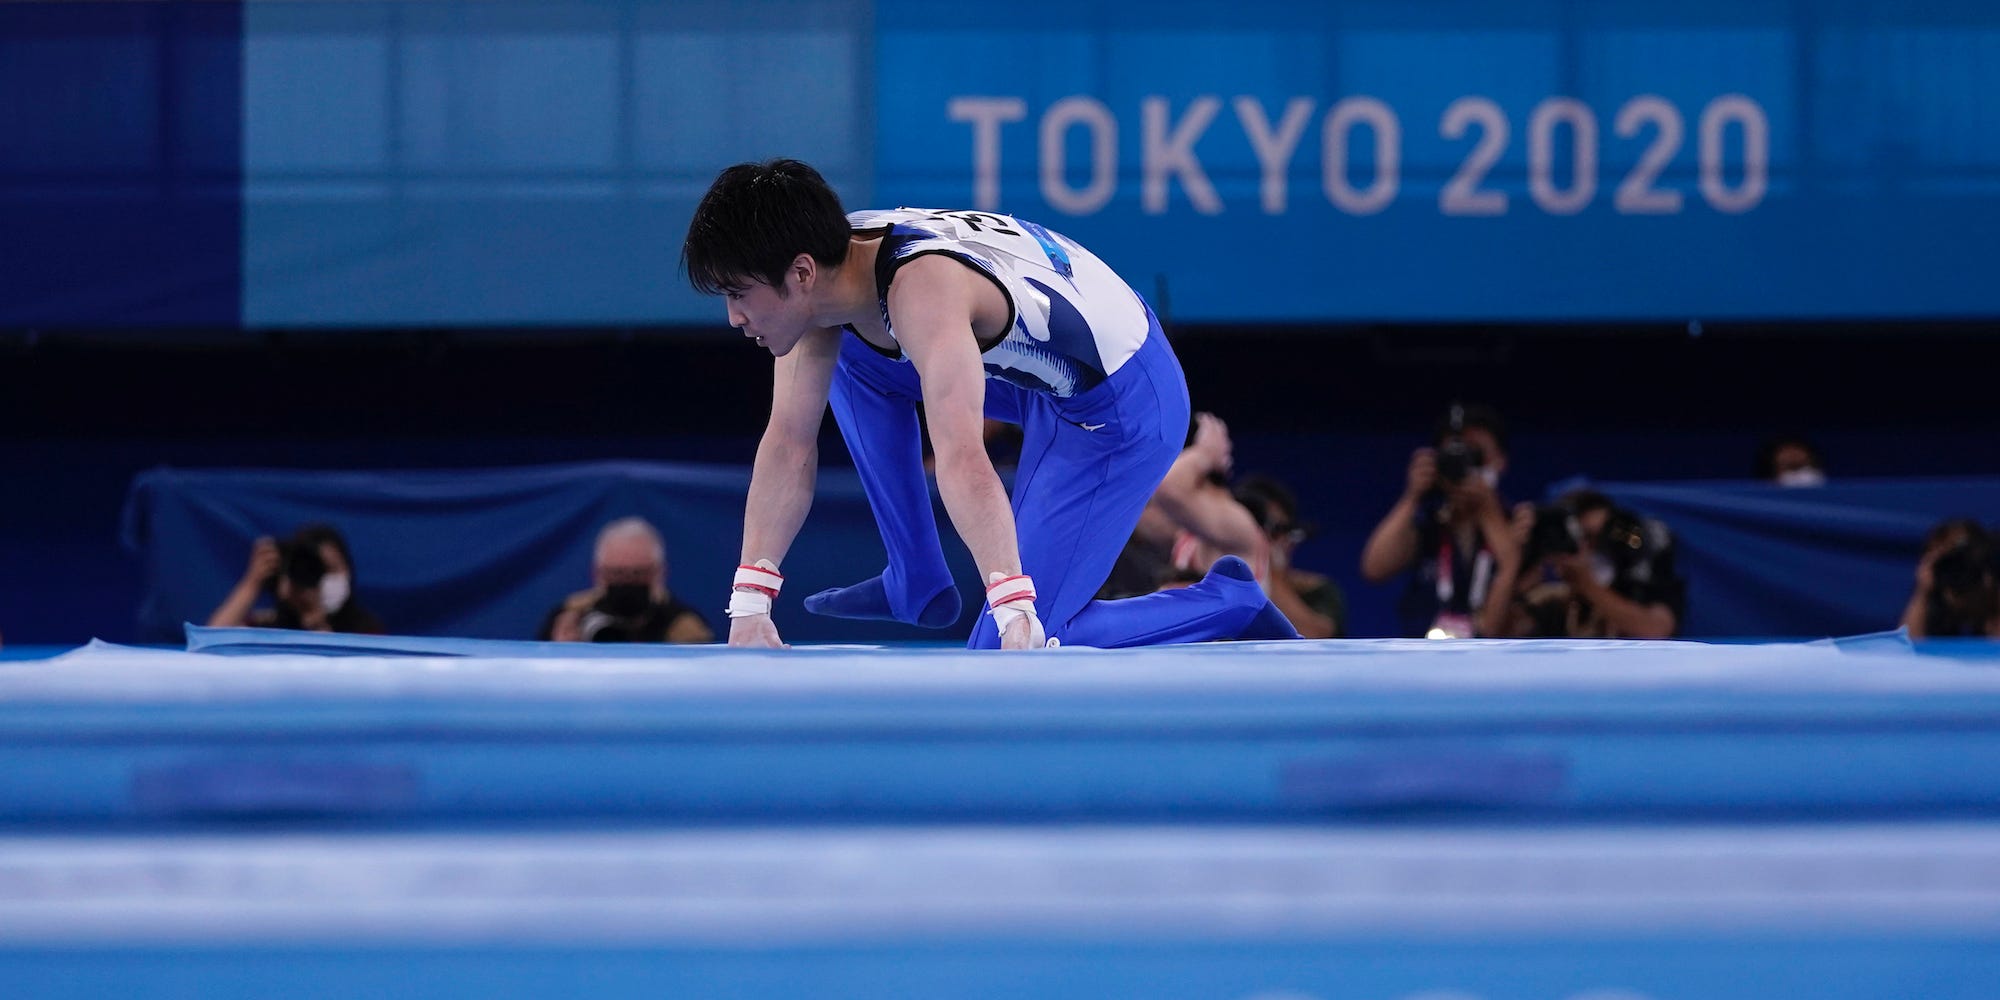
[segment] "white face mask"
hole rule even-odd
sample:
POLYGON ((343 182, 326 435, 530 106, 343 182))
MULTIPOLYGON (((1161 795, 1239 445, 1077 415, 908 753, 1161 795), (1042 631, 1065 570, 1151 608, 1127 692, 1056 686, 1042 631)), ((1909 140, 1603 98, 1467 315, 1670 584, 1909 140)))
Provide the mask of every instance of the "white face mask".
POLYGON ((1776 478, 1777 485, 1784 487, 1816 487, 1825 485, 1827 480, 1825 475, 1820 469, 1809 466, 1780 472, 1776 478))
POLYGON ((350 583, 348 575, 344 573, 328 573, 322 578, 319 588, 322 605, 328 614, 336 613, 342 609, 350 597, 350 583))

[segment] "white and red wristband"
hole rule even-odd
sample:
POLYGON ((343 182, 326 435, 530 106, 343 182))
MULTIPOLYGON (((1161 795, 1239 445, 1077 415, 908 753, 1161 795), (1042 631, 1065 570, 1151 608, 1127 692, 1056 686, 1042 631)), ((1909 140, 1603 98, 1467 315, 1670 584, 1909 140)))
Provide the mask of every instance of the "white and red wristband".
POLYGON ((1035 645, 1039 645, 1042 627, 1035 608, 1036 593, 1032 579, 1026 575, 1003 576, 996 571, 986 589, 987 601, 999 631, 1004 635, 1012 625, 1024 617, 1030 619, 1035 645))
POLYGON ((753 564, 739 566, 735 572, 730 599, 726 612, 728 618, 769 615, 785 579, 769 559, 759 559, 753 564))

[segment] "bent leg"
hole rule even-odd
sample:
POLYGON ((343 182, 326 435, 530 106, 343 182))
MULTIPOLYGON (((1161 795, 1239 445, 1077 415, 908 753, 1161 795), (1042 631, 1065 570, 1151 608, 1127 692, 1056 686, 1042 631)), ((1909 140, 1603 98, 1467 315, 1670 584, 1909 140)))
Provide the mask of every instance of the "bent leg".
MULTIPOLYGON (((1024 571, 1036 581, 1036 609, 1053 639, 1080 646, 1130 646, 1279 634, 1265 612, 1276 612, 1242 560, 1224 560, 1197 586, 1124 600, 1094 600, 1148 501, 1179 453, 1188 427, 1188 383, 1157 325, 1143 347, 1105 383, 1066 401, 1034 395, 1024 401, 1022 464, 1014 482, 1014 511, 1024 571)), ((988 613, 971 634, 973 648, 992 648, 1001 642, 988 613)))
POLYGON ((828 398, 842 436, 852 455, 889 558, 883 574, 848 587, 830 589, 806 598, 805 608, 813 613, 838 617, 895 620, 938 629, 957 621, 961 601, 943 556, 922 456, 921 433, 916 407, 919 396, 914 367, 884 358, 852 336, 845 338, 828 398))
POLYGON ((1224 556, 1196 585, 1113 601, 1093 601, 1069 623, 1062 641, 1075 645, 1109 648, 1228 639, 1296 639, 1301 635, 1265 595, 1248 563, 1236 556, 1224 556))
MULTIPOLYGON (((1106 383, 1069 401, 1037 397, 1025 404, 1023 458, 1015 483, 1014 506, 1024 570, 1037 582, 1037 609, 1050 636, 1068 644, 1113 647, 1243 637, 1272 630, 1264 614, 1270 603, 1240 560, 1227 560, 1195 587, 1120 601, 1093 600, 1152 494, 1179 452, 1189 420, 1189 405, 1181 370, 1156 329, 1145 347, 1106 383)), ((969 644, 976 648, 996 648, 1000 640, 990 615, 982 616, 969 644)))

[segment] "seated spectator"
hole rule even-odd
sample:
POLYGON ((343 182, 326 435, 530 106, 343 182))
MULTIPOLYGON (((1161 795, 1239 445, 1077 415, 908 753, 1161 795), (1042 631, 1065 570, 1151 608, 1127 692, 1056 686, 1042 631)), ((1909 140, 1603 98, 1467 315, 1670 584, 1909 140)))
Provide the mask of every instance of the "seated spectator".
POLYGON ((1509 605, 1521 553, 1497 486, 1508 459, 1504 424, 1497 412, 1481 404, 1453 404, 1437 425, 1432 446, 1412 452, 1404 490, 1368 538, 1361 559, 1361 573, 1369 582, 1382 583, 1411 570, 1398 610, 1402 635, 1454 638, 1506 635, 1509 605))
POLYGON ((351 553, 342 535, 328 524, 308 524, 282 543, 266 536, 255 541, 244 576, 207 623, 214 627, 252 626, 340 633, 383 634, 383 624, 359 603, 351 553), (271 608, 255 608, 260 598, 268 594, 273 599, 271 608))
POLYGON ((667 588, 667 562, 664 544, 658 532, 644 519, 629 516, 606 525, 597 539, 592 566, 593 588, 570 595, 549 612, 538 633, 538 639, 549 641, 706 643, 715 640, 711 627, 694 608, 677 600, 667 588))
POLYGON ((1815 487, 1824 485, 1827 481, 1823 457, 1815 446, 1800 436, 1780 436, 1769 439, 1760 447, 1756 460, 1756 478, 1786 487, 1815 487))
POLYGON ((1261 582, 1269 578, 1270 544, 1251 513, 1233 496, 1226 482, 1233 465, 1233 446, 1225 424, 1211 413, 1200 413, 1194 417, 1186 445, 1146 506, 1130 540, 1097 596, 1106 600, 1142 595, 1199 581, 1216 559, 1234 554, 1246 559, 1261 582))
POLYGON ((1620 509, 1603 493, 1581 489, 1565 496, 1557 504, 1537 509, 1524 506, 1517 514, 1514 531, 1524 557, 1508 631, 1516 636, 1589 638, 1598 637, 1666 639, 1678 633, 1686 610, 1686 586, 1674 568, 1674 540, 1664 523, 1620 509))
POLYGON ((1971 519, 1957 518, 1941 522, 1929 531, 1916 570, 1916 586, 1900 620, 1913 639, 1974 636, 2000 638, 2000 586, 1996 586, 1996 551, 1992 534, 1971 519))
POLYGON ((1254 475, 1243 480, 1235 489, 1235 498, 1256 519, 1269 541, 1270 574, 1266 582, 1266 592, 1303 638, 1333 638, 1343 635, 1346 615, 1344 595, 1338 584, 1324 575, 1297 568, 1291 562, 1297 547, 1314 533, 1311 526, 1299 521, 1296 498, 1290 489, 1274 478, 1254 475))
POLYGON ((1290 556, 1308 533, 1297 523, 1295 498, 1283 485, 1269 478, 1253 478, 1233 493, 1227 482, 1233 467, 1233 444, 1225 423, 1210 412, 1196 414, 1185 446, 1148 503, 1135 530, 1098 596, 1117 600, 1198 582, 1218 558, 1237 554, 1247 562, 1273 602, 1303 636, 1322 638, 1338 635, 1344 615, 1344 598, 1336 584, 1322 576, 1290 567, 1290 556))

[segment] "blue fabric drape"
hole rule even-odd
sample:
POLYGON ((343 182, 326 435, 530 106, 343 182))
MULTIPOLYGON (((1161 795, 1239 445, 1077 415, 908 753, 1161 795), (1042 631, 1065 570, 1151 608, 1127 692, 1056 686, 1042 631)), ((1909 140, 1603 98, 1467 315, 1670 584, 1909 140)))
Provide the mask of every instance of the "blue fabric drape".
POLYGON ((1667 522, 1678 542, 1677 566, 1688 582, 1689 610, 1682 634, 1688 637, 1841 635, 1894 627, 1911 593, 1924 535, 1937 522, 1948 517, 1971 517, 1989 525, 2000 519, 2000 476, 1836 482, 1819 488, 1786 489, 1758 482, 1592 483, 1620 504, 1667 522))
MULTIPOLYGON (((531 639, 547 611, 563 596, 589 586, 589 567, 597 531, 613 519, 637 514, 658 527, 667 542, 670 589, 697 607, 719 632, 726 626, 721 610, 738 556, 748 468, 623 462, 506 469, 433 471, 152 470, 137 477, 126 500, 123 543, 144 559, 145 586, 139 625, 144 642, 180 642, 183 622, 204 623, 243 573, 252 541, 260 535, 284 536, 306 521, 329 521, 345 534, 354 553, 356 595, 395 634, 501 639, 531 639)), ((809 522, 785 562, 787 583, 778 621, 787 640, 834 641, 965 636, 971 623, 936 633, 887 623, 842 621, 807 615, 797 604, 806 594, 880 573, 885 557, 858 482, 851 470, 823 470, 809 522)), ((973 574, 959 549, 952 568, 964 587, 973 574)))

